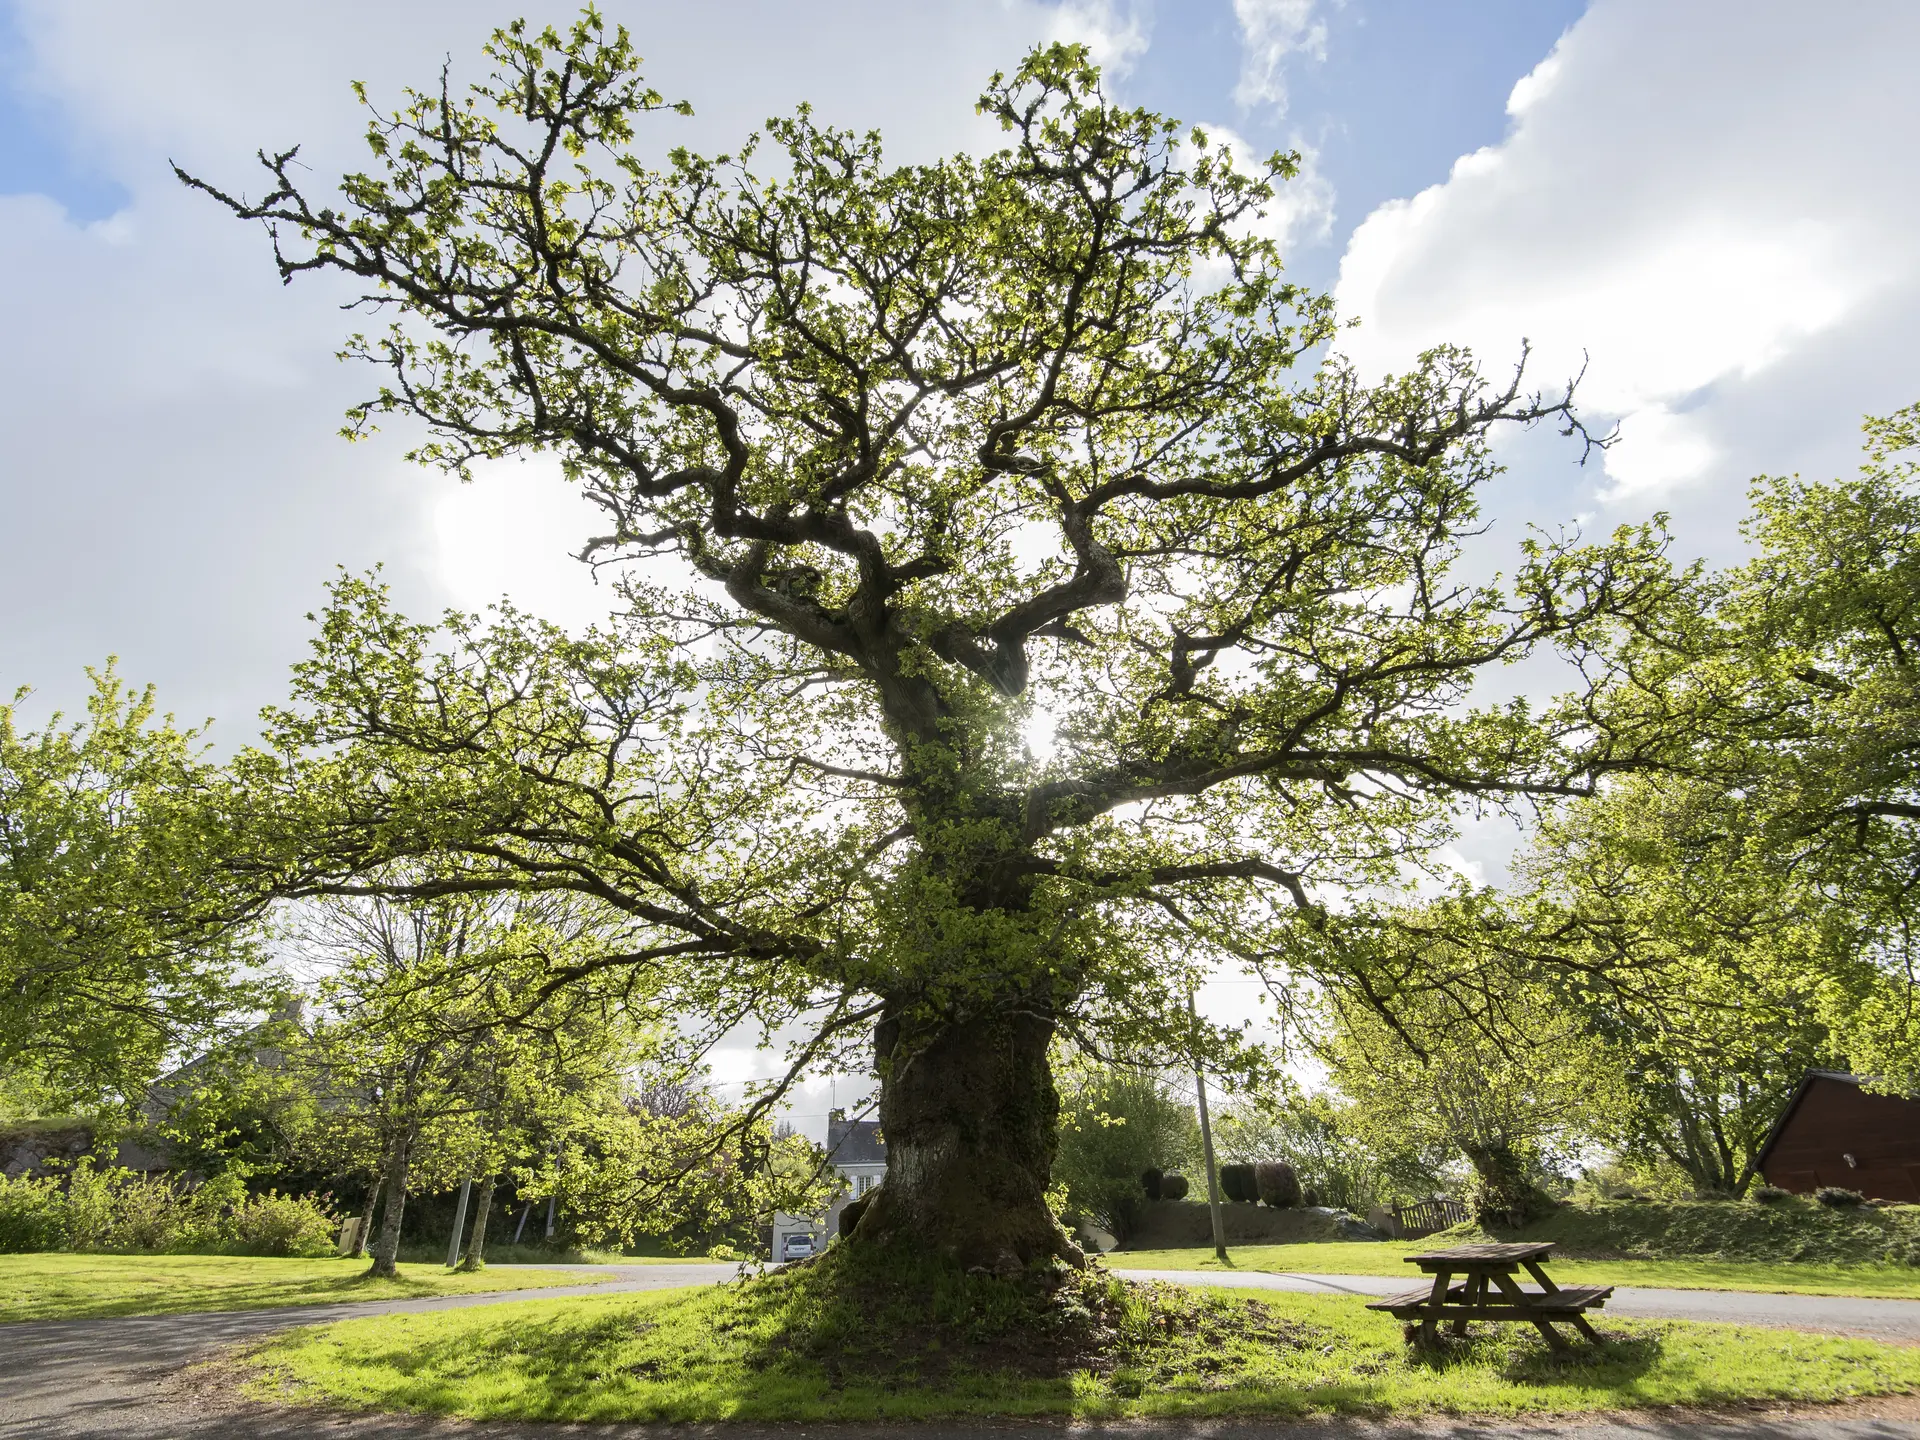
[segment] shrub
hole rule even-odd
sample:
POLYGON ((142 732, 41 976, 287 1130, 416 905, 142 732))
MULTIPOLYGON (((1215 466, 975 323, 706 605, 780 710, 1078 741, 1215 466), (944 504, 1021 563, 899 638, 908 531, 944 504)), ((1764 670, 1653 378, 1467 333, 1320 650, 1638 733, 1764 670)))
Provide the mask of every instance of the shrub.
POLYGON ((1858 1207, 1864 1204, 1864 1197, 1860 1192, 1840 1187, 1827 1186, 1818 1188, 1814 1193, 1814 1198, 1822 1205, 1837 1209, 1858 1207))
POLYGON ((1180 1200, 1188 1195, 1190 1187, 1187 1178, 1178 1174, 1163 1175, 1159 1183, 1159 1198, 1166 1200, 1180 1200))
POLYGON ((1300 1205, 1303 1198, 1301 1186, 1294 1168, 1285 1162, 1265 1161, 1255 1165, 1255 1180, 1259 1200, 1272 1208, 1290 1208, 1300 1205))
POLYGON ((0 1253, 26 1253, 60 1248, 66 1241, 65 1206, 54 1177, 20 1176, 12 1179, 0 1174, 0 1253))
POLYGON ((1222 1193, 1228 1200, 1238 1203, 1255 1204, 1259 1200, 1253 1164, 1232 1163, 1219 1166, 1219 1182, 1222 1193))
POLYGON ((98 1168, 89 1156, 76 1163, 65 1177, 0 1179, 0 1253, 60 1249, 87 1252, 206 1253, 234 1252, 267 1256, 317 1256, 332 1252, 338 1219, 325 1196, 250 1195, 236 1174, 196 1187, 176 1177, 152 1177, 116 1167, 98 1168))
POLYGON ((280 1257, 317 1257, 331 1254, 335 1250, 339 1219, 329 1203, 330 1197, 284 1195, 272 1190, 265 1195, 251 1197, 235 1207, 227 1218, 234 1249, 240 1254, 280 1257))
POLYGON ((1747 1197, 1759 1204, 1772 1204, 1788 1198, 1792 1192, 1770 1184, 1763 1184, 1752 1189, 1747 1197))
POLYGON ((1141 1185, 1148 1200, 1157 1200, 1163 1198, 1163 1172, 1156 1168, 1149 1168, 1141 1174, 1141 1185))
POLYGON ((180 1251, 212 1248, 219 1240, 217 1224, 208 1225, 205 1201, 196 1206, 194 1194, 181 1182, 168 1177, 150 1177, 117 1167, 98 1168, 89 1156, 74 1165, 65 1184, 66 1247, 78 1251, 180 1251))

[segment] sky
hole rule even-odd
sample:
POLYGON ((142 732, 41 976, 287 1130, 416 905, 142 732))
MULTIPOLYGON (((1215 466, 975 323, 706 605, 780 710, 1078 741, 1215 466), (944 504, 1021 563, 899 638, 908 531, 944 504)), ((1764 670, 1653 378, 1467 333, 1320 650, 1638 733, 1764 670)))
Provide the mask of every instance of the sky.
MULTIPOLYGON (((1283 208, 1290 268, 1359 321, 1344 343, 1364 370, 1383 374, 1442 339, 1467 344, 1498 369, 1529 340, 1540 380, 1583 372, 1583 408, 1621 436, 1602 461, 1543 433, 1503 440, 1489 545, 1510 546, 1530 524, 1603 530, 1669 511, 1680 554, 1735 560, 1746 485, 1757 473, 1845 474, 1858 461, 1858 420, 1920 399, 1920 165, 1919 6, 1899 0, 1816 7, 1776 0, 844 0, 603 0, 604 13, 632 29, 654 85, 696 110, 645 131, 645 145, 727 149, 767 116, 809 100, 830 122, 881 130, 902 159, 993 143, 971 106, 988 75, 1049 38, 1090 43, 1117 97, 1231 133, 1252 149, 1297 148, 1305 162, 1283 208)), ((326 6, 261 5, 250 0, 0 0, 0 691, 33 686, 30 718, 84 695, 84 668, 111 655, 185 721, 212 717, 226 744, 244 742, 259 706, 279 698, 330 576, 378 564, 414 614, 501 596, 572 625, 602 614, 609 599, 569 557, 589 516, 548 468, 502 463, 464 487, 403 462, 404 429, 350 446, 336 430, 369 378, 332 358, 350 324, 329 281, 280 286, 262 235, 176 183, 169 160, 231 188, 250 187, 253 151, 298 143, 317 177, 357 165, 363 121, 347 83, 363 79, 378 100, 472 60, 488 26, 516 14, 564 22, 575 7, 527 0, 493 14, 467 0, 334 0, 326 6)))

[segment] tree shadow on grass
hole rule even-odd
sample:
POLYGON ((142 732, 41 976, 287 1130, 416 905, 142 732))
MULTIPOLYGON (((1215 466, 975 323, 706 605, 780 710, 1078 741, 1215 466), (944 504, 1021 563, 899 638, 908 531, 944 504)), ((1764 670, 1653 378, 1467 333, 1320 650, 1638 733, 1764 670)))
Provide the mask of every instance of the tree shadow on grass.
POLYGON ((1532 1326, 1504 1325, 1497 1328, 1484 1322, 1465 1338, 1442 1333, 1434 1346, 1408 1345, 1408 1367, 1438 1373, 1463 1364, 1492 1366, 1502 1379, 1515 1384, 1576 1384, 1611 1387, 1624 1386, 1650 1372, 1660 1361, 1665 1351, 1658 1334, 1600 1330, 1601 1344, 1586 1341, 1562 1327, 1569 1344, 1563 1349, 1553 1348, 1532 1326))

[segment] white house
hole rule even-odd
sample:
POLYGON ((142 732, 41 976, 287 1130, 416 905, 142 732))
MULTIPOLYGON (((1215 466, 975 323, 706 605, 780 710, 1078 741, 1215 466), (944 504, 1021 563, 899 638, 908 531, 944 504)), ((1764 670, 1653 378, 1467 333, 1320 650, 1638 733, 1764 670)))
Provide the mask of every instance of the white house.
POLYGON ((790 1237, 810 1236, 813 1254, 825 1248, 829 1237, 837 1232, 841 1210, 853 1200, 864 1196, 884 1180, 886 1167, 885 1146, 877 1120, 847 1120, 843 1111, 833 1111, 829 1118, 827 1142, 829 1167, 837 1174, 842 1184, 823 1216, 811 1217, 776 1213, 772 1230, 772 1258, 777 1261, 789 1259, 790 1237))

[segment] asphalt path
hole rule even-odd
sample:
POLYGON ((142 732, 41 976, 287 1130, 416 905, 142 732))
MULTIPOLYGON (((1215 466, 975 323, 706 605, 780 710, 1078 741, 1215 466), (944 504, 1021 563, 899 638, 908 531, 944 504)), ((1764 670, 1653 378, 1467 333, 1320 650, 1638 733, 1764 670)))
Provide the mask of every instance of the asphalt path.
MULTIPOLYGON (((607 1283, 438 1298, 167 1316, 0 1325, 0 1440, 280 1440, 284 1437, 380 1437, 384 1440, 522 1440, 580 1436, 651 1437, 676 1440, 873 1440, 910 1434, 917 1440, 1030 1440, 1039 1429, 1091 1440, 1505 1440, 1523 1436, 1565 1436, 1572 1440, 1920 1440, 1920 1400, 1898 1398, 1848 1407, 1505 1424, 1437 1420, 1405 1423, 1220 1421, 1171 1424, 1055 1425, 974 1422, 911 1426, 577 1426, 467 1423, 406 1416, 354 1416, 259 1405, 230 1394, 220 1372, 181 1372, 225 1347, 292 1327, 374 1315, 423 1312, 513 1301, 668 1288, 728 1281, 739 1272, 732 1264, 578 1267, 613 1279, 607 1283)), ((1618 1290, 1610 1313, 1776 1325, 1920 1342, 1920 1302, 1692 1291, 1618 1290)), ((1389 1277, 1287 1275, 1262 1272, 1116 1271, 1133 1279, 1362 1296, 1406 1288, 1389 1277)))

